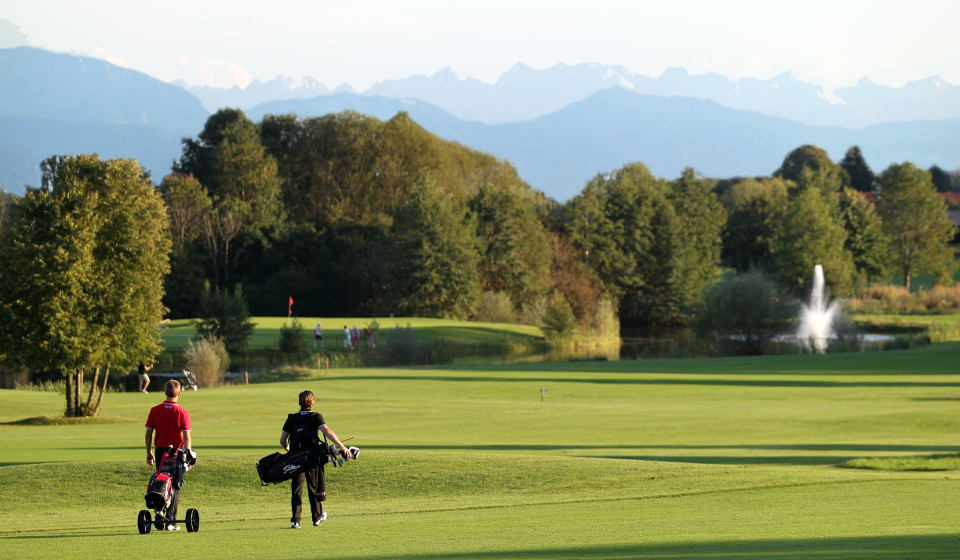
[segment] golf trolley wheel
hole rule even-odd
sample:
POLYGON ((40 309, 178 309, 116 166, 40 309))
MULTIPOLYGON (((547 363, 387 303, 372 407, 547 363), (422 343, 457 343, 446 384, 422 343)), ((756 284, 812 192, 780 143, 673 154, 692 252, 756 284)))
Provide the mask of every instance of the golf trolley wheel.
POLYGON ((152 521, 151 514, 149 510, 140 510, 137 521, 138 529, 140 534, 149 534, 152 528, 152 521))
POLYGON ((187 509, 185 520, 185 524, 188 532, 195 532, 199 531, 200 521, 198 510, 194 508, 187 509))
POLYGON ((164 518, 160 513, 156 513, 154 520, 154 526, 157 530, 162 531, 166 529, 166 522, 164 518))

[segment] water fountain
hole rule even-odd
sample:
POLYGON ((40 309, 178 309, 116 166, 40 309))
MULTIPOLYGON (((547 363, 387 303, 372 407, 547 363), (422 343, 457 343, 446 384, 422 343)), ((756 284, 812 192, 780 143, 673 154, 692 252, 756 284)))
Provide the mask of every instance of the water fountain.
POLYGON ((826 352, 829 340, 834 334, 833 323, 839 308, 839 301, 827 302, 826 290, 822 265, 816 264, 814 271, 814 282, 809 302, 801 306, 800 321, 797 333, 797 339, 806 349, 819 353, 826 352))

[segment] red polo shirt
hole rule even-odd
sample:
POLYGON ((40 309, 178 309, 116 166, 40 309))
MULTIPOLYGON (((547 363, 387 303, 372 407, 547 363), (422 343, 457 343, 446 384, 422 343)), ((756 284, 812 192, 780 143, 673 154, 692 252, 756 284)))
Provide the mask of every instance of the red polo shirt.
POLYGON ((189 413, 176 402, 165 401, 150 410, 145 427, 155 429, 155 447, 162 448, 172 445, 179 448, 184 446, 182 432, 191 430, 190 418, 189 413))

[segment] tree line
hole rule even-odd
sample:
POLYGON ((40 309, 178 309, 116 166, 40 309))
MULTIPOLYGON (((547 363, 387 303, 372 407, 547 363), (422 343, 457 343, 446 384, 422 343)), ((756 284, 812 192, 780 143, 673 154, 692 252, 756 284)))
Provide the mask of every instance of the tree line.
POLYGON ((222 110, 212 116, 196 139, 185 139, 182 157, 159 186, 170 212, 173 249, 166 301, 173 316, 194 317, 205 281, 220 291, 241 283, 253 314, 277 315, 292 295, 299 315, 419 315, 486 319, 494 308, 516 320, 539 323, 550 306, 568 307, 582 331, 603 320, 595 315, 609 300, 625 324, 677 324, 689 320, 689 308, 723 270, 763 269, 798 294, 806 289, 814 263, 824 263, 833 292, 844 295, 867 283, 887 280, 895 271, 906 284, 920 271, 945 280, 952 274, 953 256, 947 245, 954 232, 933 182, 936 174, 903 162, 875 176, 855 145, 838 164, 816 146, 800 146, 768 177, 714 180, 689 169, 673 181, 655 177, 639 162, 593 178, 576 198, 560 205, 526 185, 509 163, 430 134, 401 112, 386 122, 350 111, 302 120, 291 115, 269 116, 254 124, 238 110, 222 110), (856 191, 879 192, 875 205, 856 191))
POLYGON ((155 189, 135 161, 101 161, 96 156, 54 157, 43 164, 44 184, 20 197, 0 196, 0 360, 6 364, 73 372, 73 411, 96 406, 95 401, 79 402, 84 375, 108 368, 129 368, 157 351, 156 327, 163 317, 198 317, 204 309, 246 306, 253 315, 281 315, 292 296, 299 316, 412 315, 540 324, 553 334, 610 332, 610 325, 673 325, 690 323, 693 306, 723 274, 760 270, 798 295, 807 290, 814 264, 823 264, 833 293, 842 295, 897 274, 907 286, 919 272, 948 282, 956 265, 949 242, 955 234, 932 173, 905 161, 874 175, 855 146, 836 164, 820 147, 800 146, 770 176, 716 180, 687 169, 676 180, 658 178, 639 162, 594 177, 573 200, 561 205, 528 186, 508 162, 430 134, 402 112, 385 122, 351 111, 305 119, 289 115, 269 116, 254 124, 240 110, 224 109, 211 116, 197 137, 184 139, 181 156, 155 189), (876 191, 875 204, 860 191, 876 191))

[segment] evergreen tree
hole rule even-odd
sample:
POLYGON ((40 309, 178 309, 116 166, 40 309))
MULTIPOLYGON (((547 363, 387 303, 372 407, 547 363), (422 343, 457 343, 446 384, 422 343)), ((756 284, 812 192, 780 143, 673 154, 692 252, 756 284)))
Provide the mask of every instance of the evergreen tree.
POLYGON ((718 278, 722 243, 721 234, 727 218, 726 212, 713 192, 714 182, 700 176, 691 168, 687 168, 677 180, 671 182, 668 197, 677 216, 677 235, 680 241, 677 245, 677 266, 674 271, 678 291, 682 294, 680 301, 682 307, 686 308, 700 300, 704 290, 718 278))
POLYGON ((436 185, 428 183, 414 189, 408 202, 397 209, 391 233, 394 259, 390 288, 397 313, 419 316, 464 319, 470 317, 479 301, 481 291, 477 268, 479 257, 476 235, 476 223, 465 211, 464 207, 457 204, 436 185))
POLYGON ((846 172, 850 180, 850 186, 854 189, 863 192, 874 192, 876 185, 876 177, 866 162, 858 146, 852 146, 847 151, 843 159, 841 160, 840 165, 846 172))
POLYGON ((880 176, 879 183, 881 188, 877 203, 884 230, 890 239, 891 255, 905 286, 909 289, 913 275, 924 272, 934 274, 941 282, 951 278, 955 264, 953 251, 948 244, 955 234, 955 228, 948 218, 946 205, 933 186, 930 173, 916 167, 911 162, 890 165, 880 176))
POLYGON ((536 213, 531 194, 509 188, 500 184, 483 184, 469 205, 477 221, 477 236, 481 246, 481 257, 478 270, 484 291, 507 293, 516 308, 532 303, 545 295, 549 289, 550 247, 546 232, 536 213))
POLYGON ((950 192, 952 189, 951 179, 949 174, 937 165, 933 165, 928 170, 931 176, 932 183, 938 192, 950 192))
POLYGON ((567 207, 567 227, 572 241, 601 279, 603 290, 618 300, 621 319, 628 324, 675 323, 683 321, 685 304, 695 299, 700 283, 680 276, 697 268, 687 260, 704 257, 696 248, 698 235, 687 237, 681 226, 691 216, 685 208, 680 218, 668 195, 670 187, 667 182, 653 177, 643 164, 631 164, 608 175, 595 178, 567 207))

